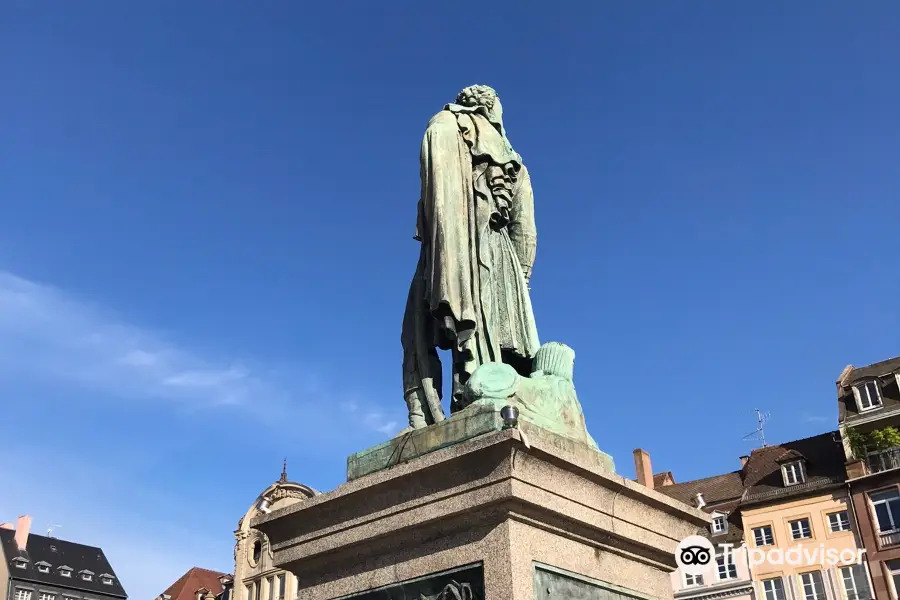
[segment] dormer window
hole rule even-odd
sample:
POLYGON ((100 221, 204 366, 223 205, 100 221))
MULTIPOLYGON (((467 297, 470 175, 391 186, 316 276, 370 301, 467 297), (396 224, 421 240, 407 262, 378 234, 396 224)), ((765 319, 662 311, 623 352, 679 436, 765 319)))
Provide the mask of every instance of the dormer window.
POLYGON ((50 571, 51 565, 45 561, 41 561, 36 563, 36 567, 39 573, 48 574, 50 571))
POLYGON ((875 379, 855 385, 853 389, 857 404, 860 412, 876 409, 882 407, 882 400, 880 387, 875 379))
POLYGON ((110 575, 106 574, 102 574, 100 577, 100 581, 105 585, 113 585, 113 582, 114 578, 110 575))
POLYGON ((58 568, 59 574, 63 577, 70 578, 72 574, 73 569, 70 567, 63 565, 58 568))
POLYGON ((795 460, 782 465, 782 472, 785 487, 804 483, 806 479, 806 475, 803 460, 795 460))
POLYGON ((94 573, 91 571, 87 570, 83 570, 79 572, 79 573, 83 581, 89 581, 87 582, 93 581, 94 573))
POLYGON ((727 532, 728 528, 727 515, 720 513, 714 513, 712 522, 711 526, 711 533, 715 535, 723 534, 727 532))
POLYGON ((28 563, 28 559, 22 557, 18 557, 13 559, 13 563, 16 568, 23 569, 27 568, 28 563))

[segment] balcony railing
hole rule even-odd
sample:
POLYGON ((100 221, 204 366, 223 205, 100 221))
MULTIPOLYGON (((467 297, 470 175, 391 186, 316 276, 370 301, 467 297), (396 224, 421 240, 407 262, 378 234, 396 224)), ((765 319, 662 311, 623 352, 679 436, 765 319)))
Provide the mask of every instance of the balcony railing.
POLYGON ((872 452, 867 455, 867 462, 869 473, 876 473, 892 469, 900 468, 900 448, 894 448, 885 450, 872 452))
POLYGON ((900 531, 894 531, 892 532, 879 533, 879 548, 885 548, 893 546, 900 544, 900 531))

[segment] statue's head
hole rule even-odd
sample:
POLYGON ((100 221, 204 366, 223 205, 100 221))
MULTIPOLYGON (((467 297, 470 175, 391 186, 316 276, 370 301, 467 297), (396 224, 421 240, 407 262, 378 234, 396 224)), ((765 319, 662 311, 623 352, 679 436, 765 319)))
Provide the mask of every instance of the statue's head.
POLYGON ((492 87, 484 85, 474 85, 464 88, 457 96, 456 103, 462 106, 473 107, 482 106, 487 110, 490 120, 498 124, 502 124, 502 106, 498 94, 492 87))

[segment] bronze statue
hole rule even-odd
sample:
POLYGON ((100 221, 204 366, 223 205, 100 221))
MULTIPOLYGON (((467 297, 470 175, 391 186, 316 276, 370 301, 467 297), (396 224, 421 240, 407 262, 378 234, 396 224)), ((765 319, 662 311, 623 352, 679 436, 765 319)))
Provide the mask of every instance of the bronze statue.
POLYGON ((430 120, 422 142, 420 160, 421 189, 415 238, 422 243, 418 263, 410 288, 402 329, 404 394, 409 411, 409 426, 414 430, 445 419, 441 403, 442 375, 437 349, 451 350, 453 380, 451 413, 465 408, 464 386, 477 367, 488 362, 506 362, 526 377, 531 371, 531 361, 540 346, 528 288, 536 247, 532 186, 527 169, 507 138, 502 119, 502 105, 496 92, 488 86, 477 85, 466 88, 430 120))

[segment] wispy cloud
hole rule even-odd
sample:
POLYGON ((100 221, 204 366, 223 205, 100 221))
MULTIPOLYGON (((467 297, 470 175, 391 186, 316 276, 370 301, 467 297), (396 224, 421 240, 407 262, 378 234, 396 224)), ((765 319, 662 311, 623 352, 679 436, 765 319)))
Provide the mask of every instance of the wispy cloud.
POLYGON ((339 404, 341 409, 345 414, 358 416, 367 427, 388 436, 392 436, 398 432, 399 425, 397 421, 393 420, 388 420, 380 410, 365 411, 361 410, 358 402, 354 400, 349 400, 339 404))
MULTIPOLYGON (((238 358, 206 349, 199 350, 182 340, 127 321, 109 309, 54 287, 0 270, 0 393, 30 388, 32 382, 60 384, 68 396, 88 389, 99 393, 78 393, 84 399, 106 398, 121 402, 158 404, 163 401, 178 411, 237 411, 236 418, 220 421, 238 423, 254 436, 258 428, 246 419, 261 419, 273 429, 259 438, 288 439, 293 452, 304 456, 299 444, 315 439, 309 447, 321 453, 327 440, 342 440, 350 436, 393 435, 400 428, 387 412, 325 370, 277 367, 258 357, 238 358)), ((216 488, 224 472, 239 471, 243 482, 256 480, 246 473, 257 465, 240 463, 244 452, 227 444, 215 454, 232 453, 223 465, 209 460, 209 449, 182 448, 176 440, 171 447, 120 446, 115 457, 92 451, 83 444, 69 454, 54 446, 8 444, 0 449, 0 521, 26 512, 35 516, 34 531, 43 534, 51 523, 63 525, 56 536, 103 547, 131 598, 153 598, 193 565, 230 571, 233 527, 245 508, 242 493, 216 488), (170 451, 178 466, 146 458, 170 451), (203 490, 211 490, 215 506, 210 506, 203 490), (110 503, 108 489, 116 489, 115 500, 110 503)), ((201 418, 190 422, 196 436, 218 443, 220 426, 201 418)), ((142 425, 123 423, 114 428, 130 427, 127 439, 147 439, 142 425)), ((307 464, 295 474, 302 479, 315 474, 307 464)), ((102 441, 105 449, 116 443, 114 435, 102 441)), ((247 502, 260 490, 248 489, 247 502)))
MULTIPOLYGON (((167 400, 184 409, 247 408, 249 413, 276 421, 290 412, 306 409, 321 410, 310 398, 341 397, 337 389, 322 390, 317 374, 298 369, 289 373, 279 372, 254 362, 193 351, 161 334, 123 321, 108 310, 54 287, 29 280, 0 270, 0 339, 0 370, 21 377, 49 378, 102 391, 119 398, 167 400)), ((371 430, 393 435, 396 424, 377 410, 359 411, 359 420, 371 430)))
POLYGON ((834 418, 830 418, 826 416, 822 415, 815 415, 807 413, 804 413, 803 418, 804 422, 811 423, 826 423, 834 420, 834 418))

